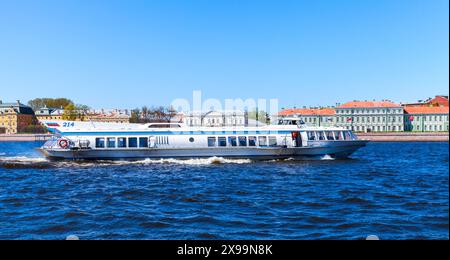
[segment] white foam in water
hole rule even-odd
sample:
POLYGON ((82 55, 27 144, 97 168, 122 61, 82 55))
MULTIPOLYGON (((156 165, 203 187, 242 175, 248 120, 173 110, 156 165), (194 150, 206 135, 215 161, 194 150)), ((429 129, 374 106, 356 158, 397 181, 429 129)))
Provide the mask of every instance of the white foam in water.
MULTIPOLYGON (((172 158, 164 159, 149 159, 134 161, 103 161, 101 160, 93 162, 85 161, 61 161, 55 162, 54 161, 55 165, 63 167, 64 166, 87 167, 99 166, 122 165, 145 164, 168 164, 191 165, 200 165, 223 164, 243 164, 253 162, 249 159, 226 159, 222 157, 211 157, 209 158, 187 159, 176 159, 172 158)), ((16 156, 11 157, 0 157, 0 162, 11 163, 31 164, 35 163, 50 162, 46 158, 42 157, 34 157, 16 156)))
POLYGON ((292 157, 288 157, 290 158, 282 159, 273 159, 266 162, 283 162, 292 161, 296 160, 292 157))
POLYGON ((164 159, 148 159, 137 161, 123 161, 111 162, 114 164, 124 165, 129 164, 169 164, 192 165, 201 165, 220 164, 224 164, 228 163, 235 164, 243 164, 253 162, 249 159, 226 159, 222 157, 212 157, 208 158, 186 159, 176 159, 172 158, 164 159))
POLYGON ((33 157, 17 156, 13 156, 11 157, 0 157, 0 161, 5 162, 14 162, 29 163, 33 163, 46 162, 47 160, 46 158, 40 157, 33 157))
POLYGON ((325 155, 320 159, 323 160, 335 160, 335 158, 331 157, 331 156, 327 154, 325 155))

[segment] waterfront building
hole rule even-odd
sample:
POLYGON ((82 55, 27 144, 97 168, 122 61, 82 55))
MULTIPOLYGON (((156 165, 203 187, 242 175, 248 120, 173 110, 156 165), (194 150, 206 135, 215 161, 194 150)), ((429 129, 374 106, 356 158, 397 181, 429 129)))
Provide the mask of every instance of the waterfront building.
POLYGON ((428 99, 424 101, 420 101, 413 103, 407 103, 401 104, 405 107, 449 107, 449 97, 447 96, 442 95, 438 95, 433 98, 428 98, 428 99))
POLYGON ((34 112, 31 107, 25 105, 21 103, 18 99, 16 103, 4 103, 0 100, 0 133, 10 134, 14 134, 22 132, 26 129, 25 128, 31 125, 35 122, 35 117, 34 112))
MULTIPOLYGON (((65 112, 64 108, 50 108, 46 106, 43 107, 35 111, 36 118, 39 120, 65 120, 64 117, 64 112, 65 112)), ((73 111, 73 112, 76 116, 74 121, 86 121, 86 112, 84 111, 80 111, 76 110, 78 111, 73 111)))
POLYGON ((336 125, 358 132, 395 132, 404 131, 404 111, 402 106, 387 100, 382 101, 353 101, 342 104, 336 108, 336 125))
POLYGON ((90 109, 85 113, 90 114, 111 114, 123 116, 131 116, 131 111, 127 109, 107 109, 101 108, 103 109, 90 109))
MULTIPOLYGON (((110 109, 110 110, 101 109, 99 110, 77 111, 75 121, 88 121, 110 123, 129 123, 130 117, 127 113, 127 110, 110 109)), ((35 112, 37 120, 64 120, 63 116, 64 114, 64 108, 53 108, 43 107, 35 112)))
POLYGON ((449 98, 448 96, 438 95, 439 96, 435 96, 435 98, 430 99, 424 102, 429 106, 440 107, 449 107, 449 98))
POLYGON ((323 126, 327 127, 336 125, 336 109, 331 107, 327 107, 325 108, 303 108, 299 109, 295 108, 291 109, 285 109, 279 112, 278 115, 279 118, 290 117, 297 117, 309 126, 316 126, 318 127, 323 126))
POLYGON ((63 112, 64 114, 64 109, 62 108, 49 108, 45 106, 45 107, 39 109, 35 111, 36 118, 39 120, 62 120, 63 112))
POLYGON ((405 114, 404 119, 405 131, 435 132, 440 131, 449 131, 449 106, 434 106, 430 107, 424 106, 406 106, 404 108, 405 114))
POLYGON ((85 121, 99 122, 108 123, 129 123, 130 121, 130 116, 124 114, 114 113, 101 113, 99 114, 88 114, 86 117, 85 121))
POLYGON ((205 112, 199 111, 195 111, 184 114, 183 121, 186 125, 191 126, 205 126, 209 127, 230 126, 247 126, 249 121, 247 112, 239 111, 211 111, 205 112))

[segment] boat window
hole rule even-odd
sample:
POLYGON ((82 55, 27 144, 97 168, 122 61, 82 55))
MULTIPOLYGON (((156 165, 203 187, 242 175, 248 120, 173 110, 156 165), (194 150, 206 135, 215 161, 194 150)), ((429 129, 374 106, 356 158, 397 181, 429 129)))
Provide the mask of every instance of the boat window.
POLYGON ((128 138, 128 147, 130 148, 134 148, 138 146, 137 139, 136 137, 132 137, 128 138))
POLYGON ((326 131, 325 134, 326 132, 326 136, 327 140, 335 140, 334 135, 332 131, 326 131))
POLYGON ((335 140, 342 140, 341 132, 340 131, 336 131, 334 132, 335 138, 335 140))
POLYGON ((249 136, 248 139, 249 146, 256 146, 256 136, 249 136))
POLYGON ((320 131, 317 132, 318 138, 320 140, 325 140, 325 137, 324 132, 320 131))
POLYGON ((222 147, 225 147, 226 145, 226 137, 218 137, 218 145, 222 147))
POLYGON ((316 137, 314 132, 310 131, 307 132, 308 138, 308 140, 312 141, 316 140, 316 137))
POLYGON ((95 140, 96 148, 105 148, 105 138, 101 137, 103 138, 96 138, 95 140))
POLYGON ((108 137, 107 140, 107 147, 110 148, 115 148, 116 144, 116 138, 112 137, 108 137))
POLYGON ((216 145, 216 137, 208 137, 208 147, 215 147, 216 145))
POLYGON ((228 142, 230 146, 237 146, 237 138, 234 136, 229 136, 228 138, 228 142))
POLYGON ((277 140, 275 136, 269 136, 269 146, 277 146, 277 140))
POLYGON ((174 123, 170 123, 164 124, 166 123, 152 123, 148 125, 148 128, 179 128, 182 127, 178 124, 174 123))
POLYGON ((139 147, 143 148, 147 148, 148 146, 148 138, 146 137, 140 137, 139 140, 139 147))
POLYGON ((352 132, 350 132, 350 133, 352 140, 358 140, 357 136, 352 132))
POLYGON ((352 138, 350 132, 351 131, 345 131, 343 132, 344 140, 351 140, 352 138))
POLYGON ((118 143, 118 148, 125 148, 127 147, 126 142, 126 138, 122 137, 120 137, 117 139, 118 143))
POLYGON ((247 146, 247 137, 245 136, 239 136, 238 138, 239 146, 247 146))
POLYGON ((258 145, 261 146, 267 146, 267 137, 265 136, 259 136, 258 139, 258 145))
POLYGON ((190 141, 191 143, 195 141, 193 137, 190 137, 189 139, 189 143, 190 141))

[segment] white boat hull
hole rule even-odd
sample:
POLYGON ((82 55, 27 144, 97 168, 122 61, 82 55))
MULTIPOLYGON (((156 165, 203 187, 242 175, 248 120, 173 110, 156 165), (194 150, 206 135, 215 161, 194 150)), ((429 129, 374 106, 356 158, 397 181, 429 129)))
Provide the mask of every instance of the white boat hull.
POLYGON ((334 158, 345 158, 360 148, 366 145, 367 141, 363 140, 355 140, 353 141, 317 141, 306 147, 238 147, 230 147, 222 148, 218 147, 208 148, 159 148, 119 149, 80 149, 76 150, 66 149, 39 149, 45 156, 51 159, 90 160, 127 160, 153 158, 179 158, 183 159, 216 157, 231 158, 244 158, 260 160, 283 159, 299 157, 305 157, 331 155, 334 158))

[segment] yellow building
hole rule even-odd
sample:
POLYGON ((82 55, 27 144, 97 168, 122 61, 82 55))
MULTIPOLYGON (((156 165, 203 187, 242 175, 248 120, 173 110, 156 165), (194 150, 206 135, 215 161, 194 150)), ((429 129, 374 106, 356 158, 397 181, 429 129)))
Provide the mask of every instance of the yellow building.
POLYGON ((29 107, 23 104, 21 104, 19 100, 15 103, 4 103, 0 100, 0 133, 7 134, 14 134, 22 132, 26 129, 25 128, 31 125, 35 122, 35 116, 33 110, 29 107))
MULTIPOLYGON (((116 123, 129 123, 129 118, 126 114, 120 113, 116 110, 108 112, 104 110, 97 111, 93 110, 94 111, 76 111, 75 114, 77 115, 74 121, 91 121, 95 122, 116 123)), ((44 107, 35 111, 36 117, 39 120, 66 120, 63 118, 64 112, 64 108, 50 108, 44 107)))

